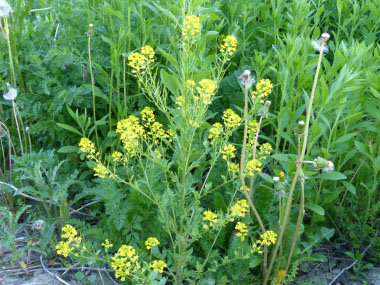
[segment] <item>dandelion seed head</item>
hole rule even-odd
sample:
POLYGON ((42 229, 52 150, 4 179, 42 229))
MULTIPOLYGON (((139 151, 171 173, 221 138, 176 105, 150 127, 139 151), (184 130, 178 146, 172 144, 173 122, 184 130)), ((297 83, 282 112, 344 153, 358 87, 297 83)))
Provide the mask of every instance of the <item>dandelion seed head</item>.
POLYGON ((4 0, 0 0, 0 18, 4 17, 8 17, 12 12, 13 14, 13 11, 11 7, 8 2, 4 0))
POLYGON ((242 75, 238 77, 238 81, 239 81, 241 85, 245 86, 246 81, 248 85, 248 88, 252 87, 255 82, 254 78, 251 76, 251 72, 249 70, 245 70, 242 75))
POLYGON ((17 90, 14 88, 8 83, 6 83, 6 84, 8 88, 8 92, 4 93, 3 96, 4 99, 10 101, 15 100, 18 94, 17 95, 17 90))
POLYGON ((325 45, 322 39, 318 39, 320 40, 313 40, 312 43, 313 48, 319 52, 321 52, 321 50, 326 53, 329 51, 327 50, 329 50, 327 45, 325 45))

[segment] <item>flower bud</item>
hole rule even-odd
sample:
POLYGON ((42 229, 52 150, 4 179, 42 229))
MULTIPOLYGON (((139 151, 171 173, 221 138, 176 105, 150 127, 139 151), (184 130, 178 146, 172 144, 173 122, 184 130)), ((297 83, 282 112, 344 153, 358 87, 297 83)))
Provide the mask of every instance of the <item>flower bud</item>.
POLYGON ((259 115, 257 116, 262 116, 263 118, 264 119, 268 117, 269 115, 269 107, 271 103, 271 101, 265 101, 265 104, 259 109, 257 114, 259 115))
POLYGON ((297 128, 294 129, 294 131, 295 135, 300 137, 304 135, 305 126, 305 122, 301 120, 301 121, 298 122, 298 124, 297 128))
POLYGON ((93 24, 89 24, 88 36, 92 36, 93 32, 93 24))
POLYGON ((324 32, 321 36, 323 42, 326 43, 327 43, 328 39, 329 41, 330 35, 326 32, 324 32))
POLYGON ((333 171, 334 170, 334 166, 333 162, 332 162, 320 157, 319 157, 315 159, 314 160, 314 166, 317 170, 322 169, 324 173, 325 172, 333 171))
POLYGON ((274 190, 278 192, 279 191, 283 191, 284 189, 284 185, 280 180, 280 178, 276 176, 277 177, 273 177, 274 186, 274 190))

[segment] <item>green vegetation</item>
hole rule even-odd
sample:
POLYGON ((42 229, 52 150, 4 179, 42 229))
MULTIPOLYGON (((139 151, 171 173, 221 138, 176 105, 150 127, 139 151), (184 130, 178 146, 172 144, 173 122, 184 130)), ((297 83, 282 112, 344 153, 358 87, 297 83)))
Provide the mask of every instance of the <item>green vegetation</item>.
POLYGON ((380 108, 379 0, 354 1, 298 0, 238 0, 124 1, 65 0, 8 1, 0 0, 1 35, 0 42, 0 117, 0 258, 5 249, 12 253, 0 261, 1 266, 18 264, 27 271, 29 265, 22 255, 28 251, 70 267, 76 279, 99 285, 101 274, 86 276, 80 271, 83 266, 95 273, 106 272, 119 283, 127 284, 289 284, 300 273, 304 262, 315 261, 326 262, 328 257, 315 250, 326 245, 358 262, 352 269, 352 280, 361 280, 366 269, 378 263, 380 246, 379 232, 380 108), (16 247, 17 238, 21 233, 28 242, 22 247, 16 247))

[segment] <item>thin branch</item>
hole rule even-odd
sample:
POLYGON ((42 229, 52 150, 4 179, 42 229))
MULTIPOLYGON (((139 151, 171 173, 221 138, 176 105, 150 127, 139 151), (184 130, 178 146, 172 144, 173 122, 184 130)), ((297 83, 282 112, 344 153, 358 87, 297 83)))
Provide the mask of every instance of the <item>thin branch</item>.
MULTIPOLYGON (((353 267, 359 260, 360 259, 356 259, 352 264, 344 268, 343 269, 329 284, 330 285, 334 284, 334 282, 338 280, 341 275, 346 271, 353 267)), ((372 244, 369 244, 361 254, 362 255, 364 255, 369 248, 370 248, 372 244)))
POLYGON ((66 285, 70 285, 72 284, 68 283, 55 274, 51 273, 46 267, 44 264, 42 257, 42 254, 40 257, 40 261, 43 268, 47 273, 57 279, 61 282, 66 285))

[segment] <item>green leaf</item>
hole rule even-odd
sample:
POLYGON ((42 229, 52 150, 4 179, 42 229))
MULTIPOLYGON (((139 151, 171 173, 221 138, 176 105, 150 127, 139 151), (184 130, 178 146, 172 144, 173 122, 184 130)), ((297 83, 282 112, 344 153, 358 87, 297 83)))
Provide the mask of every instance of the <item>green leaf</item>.
POLYGON ((355 145, 356 147, 359 151, 360 152, 363 154, 364 154, 372 160, 372 158, 369 154, 367 150, 366 145, 358 141, 355 141, 355 145))
POLYGON ((57 152, 60 153, 77 153, 79 149, 79 147, 70 145, 68 146, 64 146, 60 148, 57 152))
POLYGON ((323 208, 323 207, 320 206, 316 204, 306 204, 305 207, 311 210, 319 215, 324 216, 325 212, 323 208))
POLYGON ((92 283, 94 283, 96 281, 97 277, 97 275, 93 273, 94 274, 92 274, 88 277, 88 281, 92 283))
POLYGON ((58 123, 57 124, 58 126, 69 131, 79 135, 79 136, 83 136, 82 135, 78 130, 73 127, 69 125, 58 123))
POLYGON ((163 56, 178 70, 179 66, 178 62, 173 56, 162 49, 160 48, 158 48, 158 49, 163 56))
POLYGON ((179 84, 176 78, 165 71, 166 70, 161 69, 160 76, 163 83, 174 95, 178 96, 178 86, 179 84))
POLYGON ((346 189, 352 193, 352 194, 356 195, 356 191, 355 186, 351 184, 352 183, 346 181, 342 181, 342 182, 346 189))
POLYGON ((376 173, 380 170, 380 155, 378 156, 374 159, 373 166, 375 170, 375 174, 376 173))
POLYGON ((345 175, 339 172, 334 171, 332 172, 328 172, 322 173, 316 176, 314 177, 318 179, 331 180, 343 180, 347 178, 345 175))
POLYGON ((334 145, 337 144, 345 142, 350 140, 358 134, 356 133, 351 133, 344 135, 338 139, 334 142, 334 145))
POLYGON ((75 278, 80 281, 84 279, 85 275, 81 272, 77 272, 75 275, 75 278))
POLYGON ((289 156, 288 154, 276 153, 277 154, 273 154, 271 157, 276 160, 279 161, 285 162, 288 163, 290 162, 289 156))
POLYGON ((322 254, 313 254, 309 257, 304 257, 300 258, 299 262, 302 263, 300 262, 310 261, 327 262, 327 258, 322 254))
POLYGON ((273 178, 269 175, 265 173, 262 173, 262 172, 258 174, 259 176, 268 182, 273 183, 273 178))

